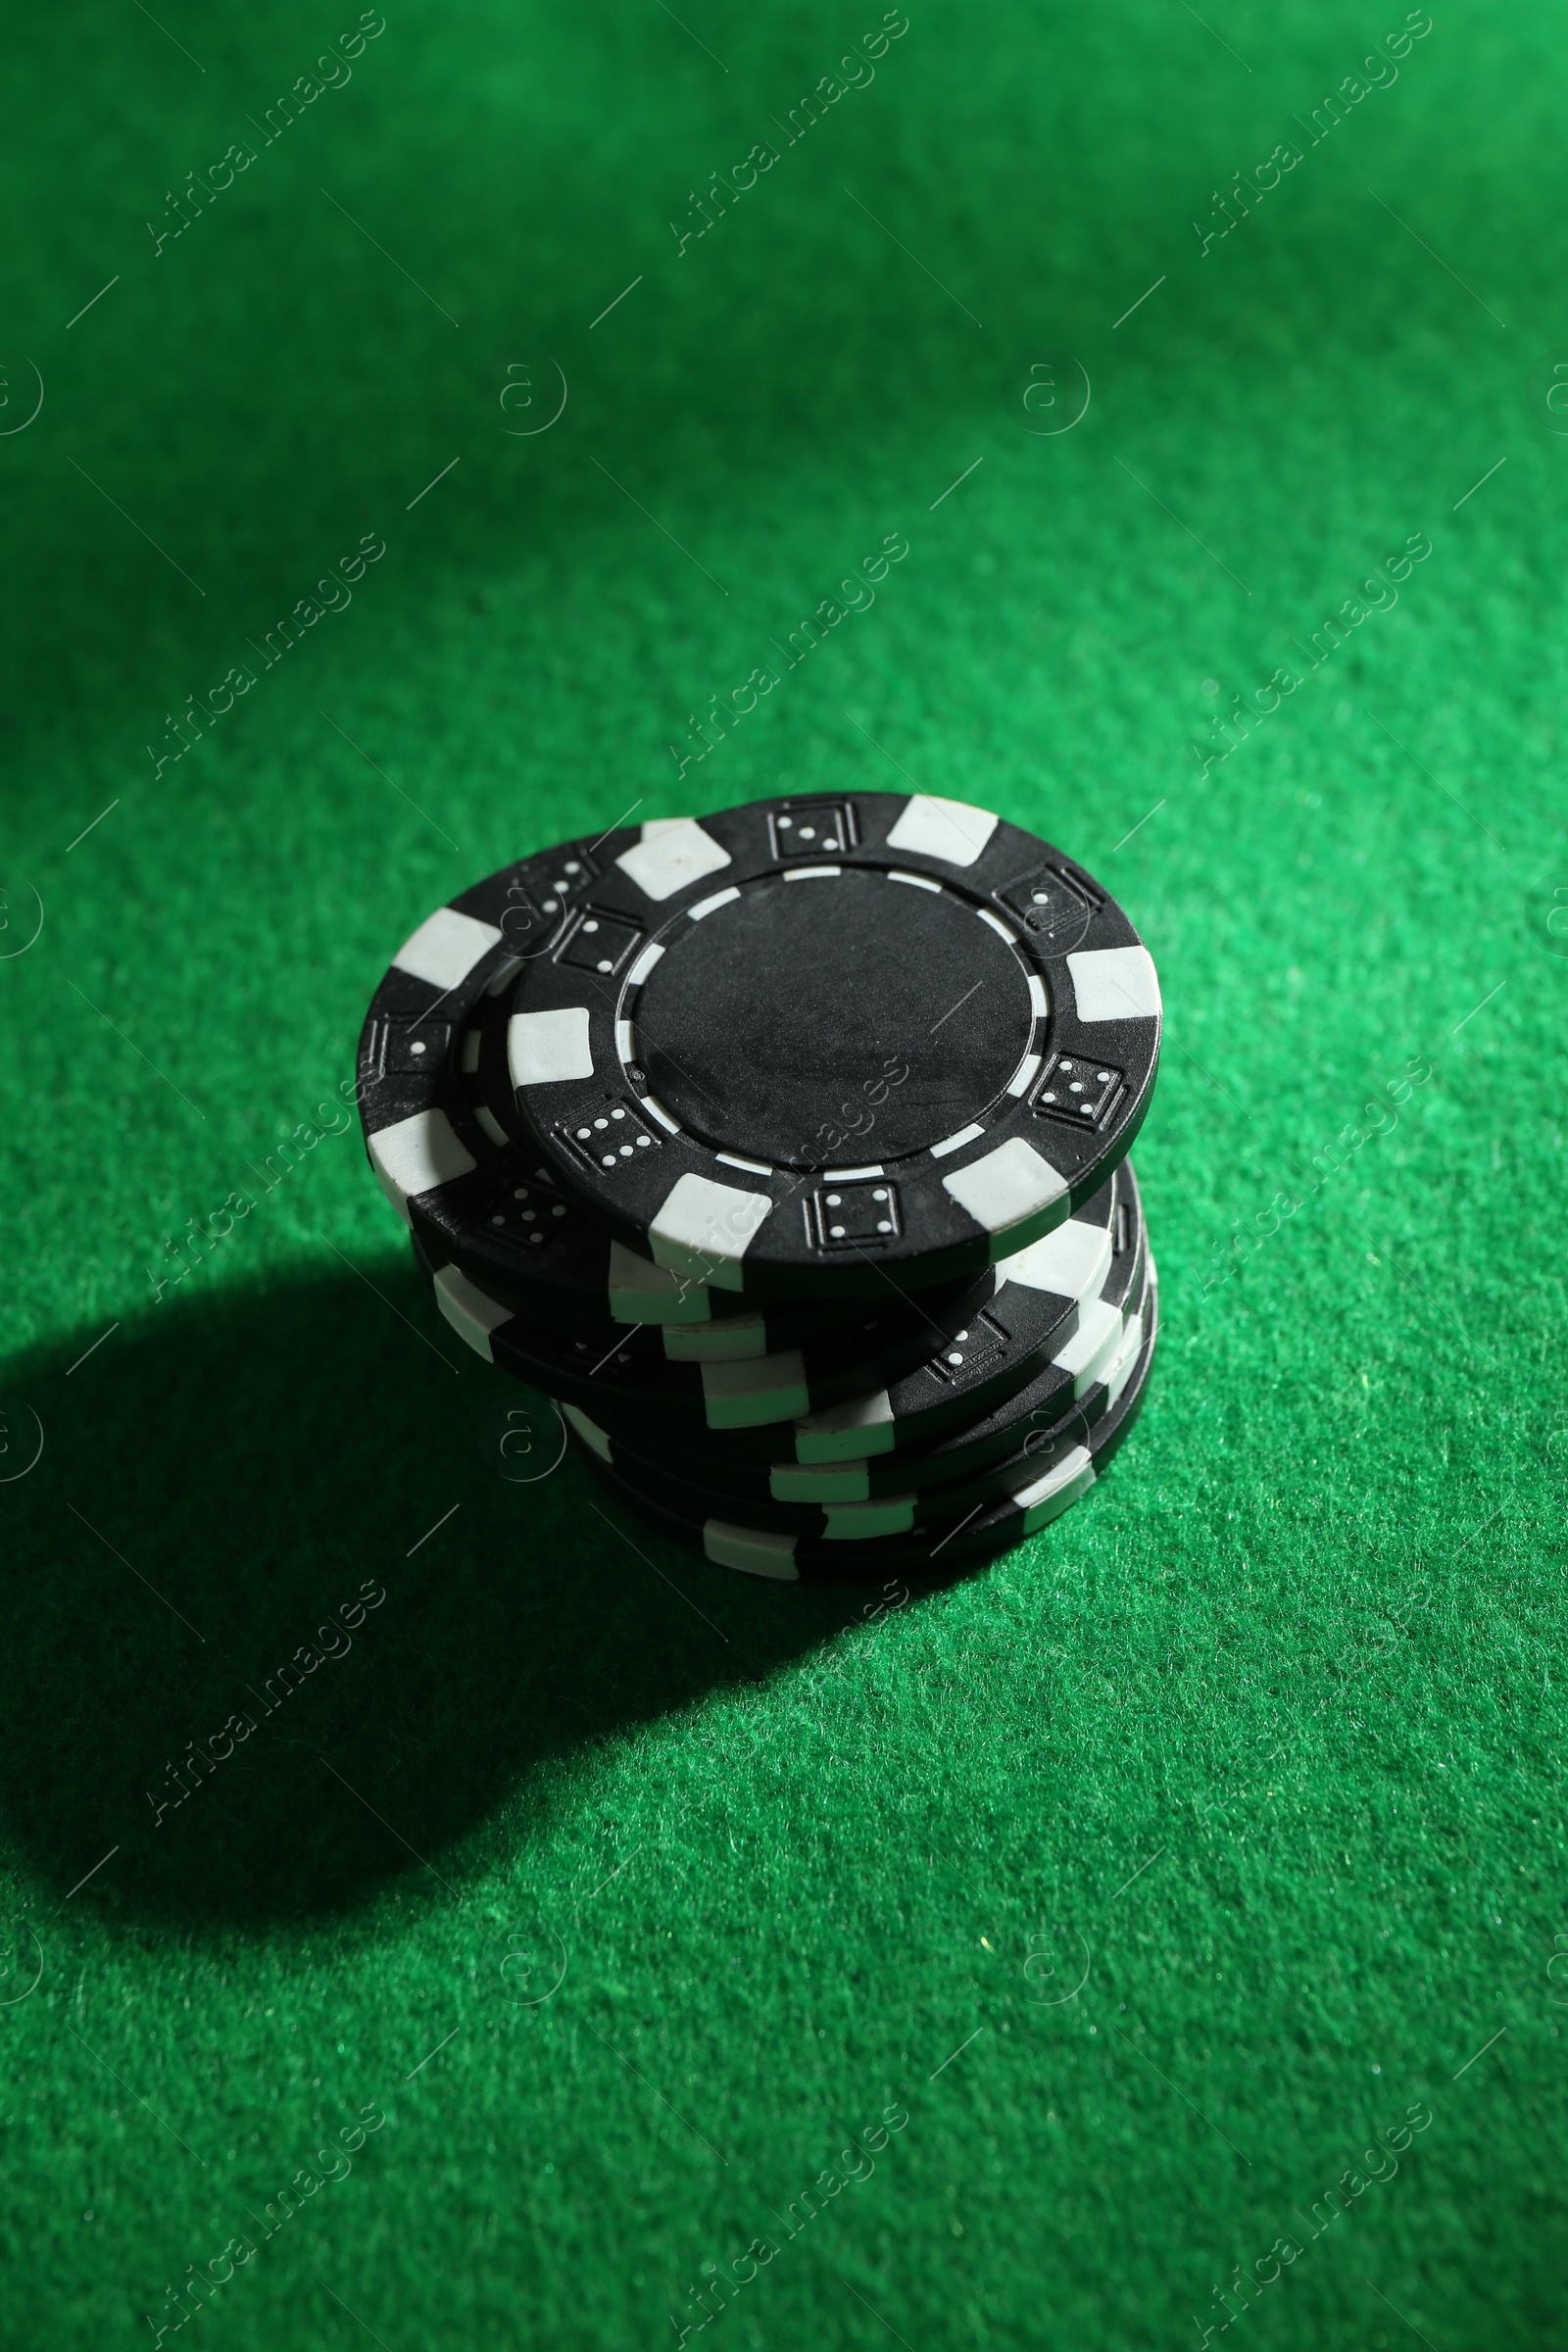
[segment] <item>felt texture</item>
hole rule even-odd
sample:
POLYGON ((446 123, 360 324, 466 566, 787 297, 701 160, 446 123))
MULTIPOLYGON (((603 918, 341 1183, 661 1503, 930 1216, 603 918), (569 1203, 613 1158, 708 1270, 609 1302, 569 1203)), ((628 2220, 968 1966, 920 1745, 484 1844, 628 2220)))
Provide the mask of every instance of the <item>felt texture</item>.
POLYGON ((1148 2347, 1230 2332, 1278 2348, 1561 2340, 1564 2088, 1562 1026, 1568 980, 1561 714, 1566 442, 1547 401, 1565 324, 1561 12, 1458 0, 1371 81, 1404 9, 919 4, 865 74, 840 65, 880 10, 393 5, 340 76, 356 15, 271 0, 236 16, 174 0, 159 11, 27 12, 4 29, 9 135, 0 154, 6 794, 0 1154, 9 1279, 0 1524, 0 2043, 6 2341, 294 2347, 659 2344, 1148 2347), (435 1317, 341 1105, 364 1005, 397 945, 436 904, 533 845, 770 793, 862 786, 970 799, 1053 837, 1115 889, 1158 959, 1169 1022, 1157 1099, 1135 1156, 1162 1280, 1162 1345, 1143 1420, 1105 1484, 1035 1542, 940 1596, 814 1594, 708 1568, 605 1505, 540 1413, 435 1317), (908 551, 808 656, 789 638, 892 533, 908 551), (699 759, 691 720, 763 668, 778 681, 699 759), (170 721, 243 664, 255 682, 181 742, 170 721), (704 188, 775 155, 698 236, 704 188))

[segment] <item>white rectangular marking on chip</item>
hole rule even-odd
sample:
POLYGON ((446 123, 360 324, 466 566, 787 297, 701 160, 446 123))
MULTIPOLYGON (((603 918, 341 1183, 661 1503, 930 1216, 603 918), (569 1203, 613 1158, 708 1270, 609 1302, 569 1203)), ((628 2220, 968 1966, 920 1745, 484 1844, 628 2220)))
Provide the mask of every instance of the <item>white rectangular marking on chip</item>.
POLYGON ((678 1122, 667 1110, 659 1100, 650 1093, 640 1098, 642 1107, 670 1133, 677 1134, 683 1132, 678 1122))
POLYGON ((1099 1287, 1111 1261, 1112 1245, 1109 1227, 1097 1226, 1070 1217, 1052 1232, 1025 1248, 997 1261, 998 1282, 1012 1281, 1040 1292, 1054 1293, 1068 1299, 1078 1299, 1099 1287))
POLYGON ((1123 1319, 1121 1311, 1102 1298, 1097 1298, 1081 1311, 1077 1329, 1053 1358, 1054 1366, 1069 1375, 1075 1383, 1075 1395, 1082 1396, 1086 1372, 1091 1382, 1106 1359, 1103 1352, 1108 1345, 1113 1350, 1119 1340, 1123 1319))
POLYGON ((746 1172, 771 1176, 775 1171, 770 1164, 758 1162, 729 1152, 719 1152, 714 1154, 717 1160, 746 1172))
POLYGON ((800 1421, 795 1431, 796 1459, 803 1464, 854 1460, 894 1450, 894 1423, 890 1396, 886 1391, 876 1391, 800 1421))
POLYGON ((470 1029, 464 1036, 461 1060, 461 1066, 466 1074, 471 1074, 477 1071, 479 1063, 480 1038, 477 1029, 470 1029))
POLYGON ((984 1128, 982 1123, 974 1123, 930 1147, 931 1157, 936 1158, 947 1156, 983 1133, 984 1128))
POLYGON ((748 1360, 763 1357, 768 1351, 765 1319, 760 1314, 723 1317, 709 1321, 664 1324, 662 1334, 665 1356, 670 1361, 710 1363, 748 1360))
POLYGON ((657 942, 650 942, 639 955, 630 967, 627 977, 627 989, 641 986, 657 963, 665 953, 663 946, 657 942))
POLYGON ((890 869, 887 876, 890 881, 916 887, 940 895, 943 886, 934 878, 899 869, 890 869))
POLYGON ((868 1463, 858 1459, 837 1466, 781 1463, 770 1466, 769 1487, 772 1498, 787 1502, 826 1503, 859 1502, 871 1499, 868 1463))
POLYGON ((1060 1465, 1033 1488, 1014 1494, 1016 1499, 1024 1504, 1024 1533, 1032 1533, 1060 1513, 1096 1481, 1092 1457, 1082 1446, 1073 1448, 1060 1465), (1032 1497, 1025 1502, 1025 1494, 1032 1497))
POLYGON ((611 1318, 622 1323, 678 1322, 688 1325, 710 1317, 711 1305, 706 1289, 683 1278, 612 1240, 611 1244, 607 1290, 611 1318))
POLYGON ((472 1350, 490 1362, 494 1361, 490 1334, 513 1317, 510 1310, 485 1295, 457 1268, 449 1265, 439 1270, 434 1279, 436 1304, 445 1319, 472 1350))
POLYGON ((469 1173, 477 1164, 459 1139, 444 1112, 433 1110, 416 1113, 368 1137, 368 1150, 378 1183, 405 1222, 410 1222, 407 1200, 469 1173))
POLYGON ((1025 1535, 1031 1535, 1062 1513, 1096 1483, 1097 1472, 1091 1459, 1067 1489, 1061 1490, 1025 1513, 1023 1531, 1025 1535))
POLYGON ((870 1164, 864 1166, 824 1170, 821 1177, 824 1182, 843 1182, 882 1176, 887 1172, 881 1164, 870 1164))
POLYGON ((615 1022, 615 1040, 617 1054, 623 1064, 630 1064, 636 1060, 636 1050, 634 1026, 631 1021, 622 1019, 615 1022))
POLYGON ((508 1024, 507 1045, 509 1071, 514 1088, 570 1082, 593 1076, 594 1069, 590 1036, 590 1012, 586 1006, 566 1006, 554 1009, 512 1014, 508 1024))
POLYGON ((680 1272, 692 1273, 715 1287, 733 1290, 743 1289, 739 1262, 775 1203, 768 1195, 743 1191, 688 1171, 677 1180, 650 1224, 650 1239, 656 1262, 680 1272))
POLYGON ((783 878, 787 881, 814 878, 839 878, 843 869, 838 865, 786 867, 783 878))
POLYGON ((1025 1094, 1043 1065, 1043 1056, 1037 1053, 1032 1053, 1024 1057, 1017 1071, 1009 1082, 1006 1091, 1012 1097, 1020 1097, 1025 1094))
POLYGON ((1009 924, 991 910, 983 907, 974 909, 978 916, 1010 945, 1016 945, 1018 941, 1018 933, 1009 924))
POLYGON ((474 1109, 475 1119, 489 1140, 499 1148, 505 1151, 509 1146, 509 1140, 504 1130, 486 1105, 477 1105, 474 1109))
POLYGON ((1028 1143, 1013 1137, 980 1159, 943 1179, 944 1188, 977 1224, 993 1234, 1004 1234, 1069 1197, 1066 1179, 1028 1143))
POLYGON ((695 922, 704 919, 713 911, 726 905, 738 901, 741 895, 737 888, 731 887, 713 894, 686 908, 688 919, 695 922))
POLYGON ((1049 1011, 1049 999, 1043 981, 1037 973, 1029 973, 1027 982, 1031 1010, 1036 1018, 1045 1018, 1049 1011))
POLYGON ((880 1497, 875 1501, 824 1507, 824 1538, 830 1541, 870 1540, 909 1532, 914 1526, 915 1495, 880 1497))
POLYGON ((890 848, 932 857, 956 866, 969 867, 981 857, 1000 820, 995 813, 954 800, 918 794, 910 797, 886 839, 890 848))
POLYGON ((1129 1318, 1123 1346, 1104 1376, 1107 1396, 1107 1410, 1114 1409, 1138 1362, 1143 1344, 1143 1314, 1139 1313, 1129 1318))
POLYGON ((583 1412, 571 1403, 563 1403, 560 1408, 568 1422, 595 1453, 608 1463, 612 1460, 612 1446, 608 1435, 583 1412))
POLYGON ((1058 1371, 1069 1371, 1075 1382, 1086 1365, 1094 1362, 1108 1340, 1113 1346, 1121 1337, 1121 1307, 1114 1307, 1108 1298, 1094 1298, 1079 1314, 1079 1326, 1050 1359, 1058 1371))
POLYGON ((503 938, 499 928, 445 906, 428 916, 405 942, 393 959, 394 966, 444 992, 458 985, 503 938))
POLYGON ((781 1533, 754 1530, 710 1519, 704 1528, 704 1549, 710 1560, 751 1574, 782 1581, 801 1581, 794 1557, 795 1538, 781 1533))
POLYGON ((1143 946, 1127 946, 1115 949, 1070 953, 1066 959, 1072 980, 1078 1016, 1087 1023, 1159 1016, 1161 1001, 1153 960, 1143 946))
POLYGON ((731 862, 729 855, 694 818, 650 820, 642 825, 640 842, 618 856, 614 861, 649 899, 661 903, 710 873, 717 871, 731 862))
POLYGON ((707 1425, 712 1429, 751 1428, 797 1418, 808 1408, 810 1400, 804 1360, 799 1350, 788 1350, 745 1360, 705 1364, 702 1373, 707 1425))

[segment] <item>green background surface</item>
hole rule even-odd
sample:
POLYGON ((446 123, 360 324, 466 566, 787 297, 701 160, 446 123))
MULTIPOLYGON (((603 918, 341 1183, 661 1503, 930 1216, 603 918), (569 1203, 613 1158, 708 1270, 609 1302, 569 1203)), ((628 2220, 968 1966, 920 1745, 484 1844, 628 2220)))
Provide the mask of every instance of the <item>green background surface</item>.
POLYGON ((353 8, 25 11, 4 32, 3 297, 6 1429, 0 1754, 3 2342, 130 2346, 233 2238, 256 2244, 192 2328, 236 2347, 661 2346, 702 2320, 731 2346, 1199 2346, 1205 2327, 1272 2347, 1560 2344, 1564 2328, 1563 1414, 1561 746, 1568 461, 1535 369, 1568 340, 1562 6, 1442 5, 1397 71, 1312 144, 1310 113, 1405 12, 1235 1, 980 9, 910 0, 908 31, 793 148, 775 126, 879 10, 397 5, 339 86, 270 143, 248 127, 354 20, 353 8), (530 1486, 498 1474, 503 1386, 431 1313, 355 1135, 323 1134, 269 1191, 255 1173, 349 1074, 362 1010, 397 944, 435 904, 534 845, 782 790, 901 789, 900 776, 1038 827, 1107 880, 1154 950, 1168 1005, 1163 1076, 1137 1160, 1162 1277, 1163 1338, 1149 1408, 1110 1480, 1072 1515, 966 1586, 867 1618, 865 1596, 754 1586, 605 1517, 574 1462, 530 1486), (890 531, 910 545, 876 596, 681 780, 669 748, 890 531), (385 1596, 286 1705, 155 1826, 167 1770, 366 1585, 385 1596), (352 595, 175 761, 165 716, 212 689, 365 533, 386 545, 352 595), (1415 533, 1432 553, 1313 672, 1298 649, 1415 533), (272 2236, 256 2217, 363 2108, 384 2122, 272 2236), (689 191, 771 137, 780 160, 681 254, 689 191), (169 243, 166 192, 250 137, 256 161, 169 243), (1301 159, 1222 241, 1211 195, 1294 137, 1301 159), (1022 403, 1032 365, 1087 371, 1089 412, 1054 435, 1022 403), (1212 719, 1294 662, 1301 681, 1222 763, 1212 719), (174 1275, 169 1242, 249 1188, 256 1207, 174 1275), (1411 2110, 1428 2120, 1397 2158, 1362 2154, 1411 2110))

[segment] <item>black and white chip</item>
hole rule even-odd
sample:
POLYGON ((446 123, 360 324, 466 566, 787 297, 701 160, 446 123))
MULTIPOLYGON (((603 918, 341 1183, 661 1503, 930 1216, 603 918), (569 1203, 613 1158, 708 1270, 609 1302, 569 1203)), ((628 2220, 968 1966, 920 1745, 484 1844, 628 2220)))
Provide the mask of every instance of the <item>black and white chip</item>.
POLYGON ((933 797, 856 793, 836 804, 830 856, 793 820, 804 805, 785 799, 612 832, 598 847, 599 869, 553 949, 523 962, 508 989, 507 1099, 491 1105, 529 1160, 550 1166, 562 1188, 657 1263, 719 1289, 799 1296, 874 1296, 885 1274, 924 1285, 975 1272, 1042 1237, 1101 1188, 1132 1142, 1152 1096, 1161 1028, 1154 964, 1123 911, 1085 871, 1042 840, 981 808, 933 797))
POLYGON ((1087 1488, 1120 1444, 1148 1382, 1157 1309, 1153 1268, 1128 1152, 1150 1103, 1160 1045, 1160 998, 1151 955, 1104 887, 1046 841, 982 808, 929 795, 842 792, 619 827, 520 859, 441 906, 410 935, 375 992, 359 1044, 357 1093, 371 1169, 401 1217, 439 1313, 480 1356, 559 1403, 576 1457, 669 1532, 723 1564, 776 1579, 944 1578, 1020 1540, 1087 1488))
MULTIPOLYGON (((963 1306, 945 1311, 941 1344, 931 1347, 928 1335, 906 1371, 865 1380, 866 1362, 838 1350, 831 1371, 841 1401, 814 1403, 804 1411, 759 1413, 752 1421, 708 1419, 711 1449, 754 1461, 775 1461, 787 1446, 801 1463, 833 1463, 874 1453, 914 1451, 983 1414, 1023 1387, 1074 1330, 1081 1300, 1092 1301, 1109 1266, 1113 1250, 1116 1179, 1110 1179, 1077 1215, 961 1288, 963 1306)), ((624 1409, 618 1396, 602 1382, 593 1394, 575 1387, 552 1390, 540 1369, 525 1375, 549 1393, 585 1406, 612 1432, 633 1439, 651 1426, 647 1412, 624 1409)), ((787 1364, 781 1368, 800 1393, 799 1378, 787 1364)))
MULTIPOLYGON (((1104 1390, 1132 1323, 1142 1310, 1147 1273, 1147 1245, 1138 1191, 1130 1162, 1117 1171, 1112 1258, 1095 1295, 1080 1299, 1070 1330, 1024 1388, 923 1448, 825 1461, 737 1459, 724 1447, 690 1448, 664 1444, 654 1453, 641 1428, 617 1436, 574 1404, 563 1408, 580 1438, 613 1467, 623 1462, 633 1480, 647 1467, 708 1494, 712 1507, 730 1516, 769 1518, 768 1503, 804 1512, 835 1512, 846 1531, 865 1527, 859 1507, 914 1498, 938 1508, 938 1491, 974 1478, 1022 1449, 1050 1443, 1069 1414, 1094 1419, 1104 1406, 1104 1390)), ((792 1518, 787 1524, 812 1528, 821 1522, 792 1518)))
POLYGON ((1135 1421, 1147 1391, 1157 1333, 1157 1309, 1152 1289, 1136 1353, 1128 1351, 1115 1400, 1082 1437, 1069 1428, 1058 1444, 1019 1464, 1016 1482, 999 1497, 981 1500, 965 1514, 857 1542, 832 1541, 708 1514, 699 1518, 682 1513, 604 1460, 573 1432, 580 1457, 619 1501, 635 1506, 675 1540, 713 1563, 761 1578, 790 1582, 846 1583, 878 1582, 892 1575, 931 1585, 952 1581, 1030 1537, 1069 1507, 1102 1478, 1135 1421))

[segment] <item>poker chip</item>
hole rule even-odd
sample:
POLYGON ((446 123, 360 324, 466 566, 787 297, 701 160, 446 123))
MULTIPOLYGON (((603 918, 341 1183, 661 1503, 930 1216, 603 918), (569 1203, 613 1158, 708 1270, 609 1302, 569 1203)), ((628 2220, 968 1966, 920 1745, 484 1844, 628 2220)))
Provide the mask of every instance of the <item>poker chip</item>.
POLYGON ((1094 1481, 1144 1393, 1154 1342, 1154 1273, 1128 1153, 1151 1102, 1161 1010, 1152 958, 1125 913, 1082 865, 990 811, 930 796, 858 793, 762 801, 697 818, 653 820, 524 857, 436 909, 400 948, 370 1003, 359 1045, 358 1093, 369 1165, 407 1228, 435 1310, 486 1361, 560 1401, 576 1460, 710 1559, 778 1577, 872 1575, 893 1558, 974 1562, 1020 1539, 1094 1481))
POLYGON ((853 794, 834 799, 762 801, 703 819, 660 820, 606 836, 599 872, 554 952, 524 959, 508 990, 508 1100, 491 1105, 522 1152, 551 1167, 562 1188, 657 1263, 721 1290, 805 1296, 873 1296, 885 1271, 924 1284, 977 1271, 1043 1236, 1098 1191, 1131 1145, 1152 1096, 1161 1007, 1152 959, 1117 904, 1072 859, 990 812, 924 795, 853 794))
MULTIPOLYGON (((821 1461, 776 1458, 766 1463, 737 1458, 715 1444, 700 1453, 664 1444, 653 1454, 641 1430, 621 1437, 581 1407, 564 1401, 562 1409, 580 1439, 612 1467, 624 1464, 633 1480, 648 1467, 707 1494, 744 1518, 780 1504, 808 1514, 778 1523, 813 1528, 812 1512, 926 1494, 977 1476, 1021 1449, 1046 1443, 1070 1413, 1097 1418, 1130 1325, 1143 1309, 1146 1284, 1152 1276, 1131 1166, 1125 1165, 1116 1178, 1119 1196, 1112 1262, 1096 1295, 1081 1299, 1070 1330, 1042 1367, 1016 1393, 925 1448, 821 1461)), ((885 1433, 888 1423, 862 1421, 861 1426, 885 1433)))
POLYGON ((1141 1352, 1152 1297, 1142 1263, 1137 1298, 1104 1337, 1070 1404, 1042 1420, 1017 1398, 987 1418, 986 1441, 949 1455, 940 1478, 919 1477, 924 1462, 905 1463, 905 1479, 869 1494, 825 1499, 794 1498, 786 1492, 737 1494, 705 1473, 705 1466, 668 1452, 656 1457, 621 1446, 576 1406, 559 1404, 565 1424, 579 1444, 619 1474, 628 1488, 696 1522, 710 1514, 836 1542, 860 1542, 907 1532, 931 1522, 945 1524, 984 1502, 1003 1496, 1068 1444, 1086 1444, 1101 1416, 1114 1407, 1141 1352))
POLYGON ((1001 1496, 978 1500, 963 1514, 939 1517, 902 1532, 856 1542, 834 1542, 710 1515, 699 1519, 680 1512, 578 1443, 578 1456, 617 1500, 638 1510, 678 1543, 718 1566, 776 1581, 823 1583, 865 1582, 896 1576, 930 1584, 948 1581, 1021 1542, 1066 1510, 1102 1477, 1136 1419, 1145 1397, 1157 1336, 1157 1306, 1152 1304, 1135 1356, 1129 1355, 1115 1401, 1087 1432, 1066 1431, 1060 1444, 1018 1465, 1015 1480, 1001 1496))
POLYGON ((690 1361, 679 1326, 619 1334, 595 1361, 596 1342, 524 1321, 455 1267, 433 1273, 437 1304, 446 1319, 473 1349, 550 1395, 675 1434, 680 1427, 727 1432, 764 1457, 780 1443, 774 1425, 793 1422, 804 1460, 859 1451, 862 1428, 886 1429, 901 1449, 919 1446, 1016 1389, 1076 1319, 1078 1300, 1100 1283, 1112 1255, 1114 1180, 1077 1216, 971 1282, 910 1297, 878 1315, 853 1310, 831 1336, 783 1350, 690 1361))

